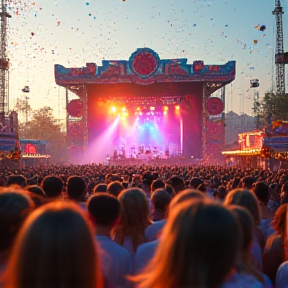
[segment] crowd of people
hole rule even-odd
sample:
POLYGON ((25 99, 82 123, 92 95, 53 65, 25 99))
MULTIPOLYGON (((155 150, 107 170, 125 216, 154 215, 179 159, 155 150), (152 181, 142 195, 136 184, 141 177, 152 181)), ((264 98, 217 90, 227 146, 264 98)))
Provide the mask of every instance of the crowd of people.
POLYGON ((0 172, 0 288, 7 288, 130 288, 189 288, 272 287, 281 288, 288 287, 288 170, 275 171, 249 168, 193 165, 189 166, 153 166, 149 165, 131 166, 108 166, 92 164, 88 165, 53 165, 15 169, 7 167, 0 172))

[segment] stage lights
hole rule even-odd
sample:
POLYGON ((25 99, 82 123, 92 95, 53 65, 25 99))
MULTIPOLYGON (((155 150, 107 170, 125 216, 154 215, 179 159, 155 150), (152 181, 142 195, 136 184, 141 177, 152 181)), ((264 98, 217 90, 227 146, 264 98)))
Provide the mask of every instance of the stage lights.
POLYGON ((163 109, 163 111, 168 111, 168 106, 164 106, 163 109))
POLYGON ((175 106, 175 110, 178 111, 180 110, 180 106, 176 105, 178 106, 175 106))
POLYGON ((155 109, 154 105, 153 107, 152 105, 150 108, 151 111, 154 111, 155 109))
POLYGON ((112 106, 111 108, 111 112, 114 113, 116 113, 117 109, 115 106, 112 106))

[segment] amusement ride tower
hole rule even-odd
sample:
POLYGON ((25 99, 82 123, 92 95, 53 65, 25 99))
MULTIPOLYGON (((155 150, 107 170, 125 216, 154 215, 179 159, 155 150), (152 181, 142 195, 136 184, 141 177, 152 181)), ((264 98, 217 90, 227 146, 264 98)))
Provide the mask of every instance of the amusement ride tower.
POLYGON ((284 57, 283 38, 283 31, 282 14, 284 14, 281 4, 280 0, 275 0, 275 8, 272 12, 273 16, 274 14, 276 18, 276 49, 275 53, 276 73, 276 93, 281 95, 285 94, 285 61, 284 57))
POLYGON ((11 18, 11 16, 7 11, 7 1, 5 0, 1 0, 1 6, 0 19, 1 23, 0 30, 1 28, 0 34, 1 32, 0 57, 0 124, 2 124, 3 126, 5 120, 5 116, 8 112, 9 92, 9 76, 8 72, 9 68, 9 60, 7 57, 7 26, 8 18, 11 18))

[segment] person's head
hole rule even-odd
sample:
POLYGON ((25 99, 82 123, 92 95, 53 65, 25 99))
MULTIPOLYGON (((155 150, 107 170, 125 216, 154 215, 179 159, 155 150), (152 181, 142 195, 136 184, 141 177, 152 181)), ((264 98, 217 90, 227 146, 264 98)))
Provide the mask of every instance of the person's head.
POLYGON ((228 208, 236 218, 240 225, 241 239, 241 253, 245 254, 250 253, 250 246, 253 240, 253 233, 254 221, 252 216, 250 212, 244 207, 237 205, 230 205, 226 208, 228 208))
POLYGON ((269 188, 267 184, 263 182, 256 182, 254 186, 253 185, 253 190, 258 200, 259 201, 266 205, 267 205, 268 202, 270 198, 269 188))
POLYGON ((226 190, 225 186, 222 186, 222 185, 218 187, 216 192, 215 195, 215 199, 217 199, 221 201, 225 201, 224 200, 227 194, 227 190, 226 190))
POLYGON ((7 269, 4 275, 4 283, 8 287, 21 288, 27 287, 31 288, 46 287, 68 287, 73 288, 84 287, 89 288, 102 287, 101 274, 98 259, 99 252, 97 247, 96 247, 91 225, 85 215, 77 205, 69 202, 53 202, 39 208, 29 215, 18 234, 7 269))
POLYGON ((87 209, 93 220, 96 225, 96 226, 100 226, 105 227, 112 229, 117 223, 118 218, 119 220, 121 210, 121 206, 119 200, 114 196, 107 193, 100 193, 93 195, 89 200, 87 205, 87 209))
POLYGON ((161 287, 171 288, 178 287, 205 287, 209 288, 221 286, 234 264, 238 250, 239 244, 239 229, 235 218, 229 210, 219 204, 213 203, 207 200, 203 201, 193 199, 184 201, 176 206, 169 216, 166 225, 164 226, 160 241, 154 256, 148 265, 140 275, 134 277, 134 281, 139 282, 138 288, 148 287, 152 288, 161 287))
POLYGON ((207 189, 206 190, 206 185, 203 183, 201 184, 197 187, 197 190, 203 192, 201 193, 206 193, 207 189))
POLYGON ((244 207, 252 214, 254 221, 255 226, 260 224, 260 209, 259 204, 256 197, 253 193, 252 191, 244 189, 235 189, 227 193, 224 201, 224 205, 232 205, 230 204, 238 205, 244 207))
POLYGON ((250 176, 247 176, 242 179, 243 184, 243 188, 246 189, 250 190, 251 188, 252 190, 253 183, 257 182, 256 181, 254 177, 250 176))
POLYGON ((198 186, 203 183, 203 179, 202 181, 201 179, 197 177, 193 177, 190 182, 190 185, 191 189, 197 189, 198 186))
POLYGON ((93 194, 99 193, 103 193, 107 192, 107 184, 103 183, 99 183, 101 184, 98 184, 94 187, 93 192, 93 194))
POLYGON ((166 212, 169 207, 169 204, 171 200, 171 197, 166 190, 159 188, 161 189, 156 189, 153 193, 151 197, 151 202, 154 210, 157 210, 162 212, 164 217, 166 216, 166 212))
POLYGON ((113 181, 108 184, 107 189, 108 194, 114 195, 115 197, 119 197, 118 196, 121 192, 122 190, 123 192, 124 188, 121 182, 119 181, 113 181))
POLYGON ((56 176, 46 176, 42 181, 41 186, 48 198, 55 198, 61 196, 63 191, 64 186, 64 182, 63 181, 60 177, 56 176))
POLYGON ((163 189, 165 188, 165 184, 163 180, 161 179, 156 179, 155 181, 154 179, 151 185, 151 192, 153 192, 157 189, 163 188, 163 189))
POLYGON ((175 192, 173 187, 170 185, 166 183, 165 182, 165 187, 164 188, 171 197, 172 199, 175 195, 175 192))
POLYGON ((174 207, 187 200, 203 200, 205 199, 205 195, 199 191, 194 189, 186 189, 179 193, 171 200, 169 210, 174 209, 174 207))
POLYGON ((142 179, 142 183, 148 187, 150 188, 151 186, 152 180, 153 182, 153 177, 151 173, 149 172, 145 172, 144 174, 143 172, 142 179))
POLYGON ((46 197, 46 195, 44 191, 40 186, 36 185, 31 185, 29 186, 25 189, 32 193, 41 197, 46 197))
POLYGON ((16 186, 11 186, 7 188, 2 188, 0 191, 0 252, 9 250, 12 246, 16 235, 26 217, 34 208, 34 204, 30 198, 25 191, 16 186))
POLYGON ((264 283, 264 279, 262 275, 258 270, 252 263, 251 258, 251 249, 253 241, 253 234, 254 222, 253 217, 249 211, 244 207, 236 205, 231 205, 227 207, 232 213, 236 218, 238 222, 240 230, 240 236, 241 242, 239 254, 237 262, 236 267, 239 273, 244 273, 251 274, 256 277, 256 279, 263 283, 264 283))
POLYGON ((85 181, 82 177, 78 176, 70 176, 67 181, 66 187, 66 191, 69 199, 80 202, 80 201, 84 201, 85 196, 87 192, 87 185, 85 181))
POLYGON ((116 229, 116 233, 117 233, 120 240, 120 243, 124 241, 124 236, 132 236, 133 247, 135 251, 140 243, 143 241, 144 235, 144 230, 151 222, 149 218, 149 212, 147 200, 145 194, 142 189, 136 188, 131 188, 122 191, 118 196, 118 198, 121 204, 121 213, 120 222, 116 229))
POLYGON ((27 180, 24 176, 20 175, 10 175, 7 180, 7 186, 14 185, 14 184, 20 186, 21 188, 25 188, 27 185, 27 180))
POLYGON ((288 213, 287 208, 288 210, 288 204, 286 203, 282 205, 281 205, 276 211, 271 223, 271 224, 275 231, 281 235, 283 239, 286 237, 285 233, 287 224, 286 219, 286 213, 288 213))
POLYGON ((184 180, 180 177, 175 175, 169 178, 171 179, 168 180, 168 184, 172 186, 175 192, 175 194, 176 194, 185 189, 184 180))

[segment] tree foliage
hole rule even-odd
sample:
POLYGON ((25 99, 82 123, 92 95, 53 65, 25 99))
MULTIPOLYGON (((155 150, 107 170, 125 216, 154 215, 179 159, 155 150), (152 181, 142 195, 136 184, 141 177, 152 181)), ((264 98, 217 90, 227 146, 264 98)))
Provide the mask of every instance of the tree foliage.
POLYGON ((277 120, 288 121, 288 94, 281 95, 272 93, 273 92, 267 92, 264 97, 262 104, 261 102, 261 107, 263 111, 264 111, 266 115, 270 114, 272 118, 272 120, 277 120))
POLYGON ((61 124, 57 123, 57 121, 52 114, 53 110, 49 107, 44 107, 37 110, 33 111, 30 119, 26 122, 20 122, 19 129, 19 137, 21 138, 41 140, 46 140, 50 142, 49 147, 49 152, 51 156, 51 162, 59 162, 66 161, 66 134, 63 130, 61 124))

